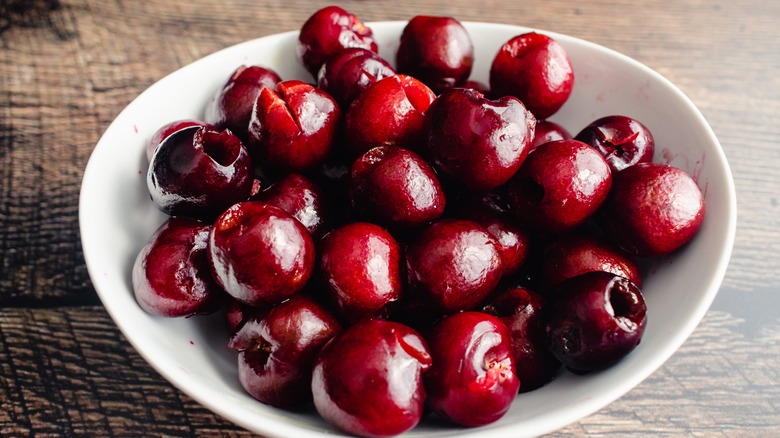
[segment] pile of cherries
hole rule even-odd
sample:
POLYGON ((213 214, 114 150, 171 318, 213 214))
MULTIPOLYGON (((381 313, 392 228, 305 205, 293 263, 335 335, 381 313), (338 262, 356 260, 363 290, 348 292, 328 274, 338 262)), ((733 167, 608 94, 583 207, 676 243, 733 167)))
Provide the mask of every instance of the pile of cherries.
POLYGON ((482 426, 503 417, 516 395, 546 385, 565 367, 576 374, 601 370, 621 360, 639 343, 646 325, 646 308, 640 288, 643 279, 637 260, 667 255, 690 241, 702 223, 705 207, 698 185, 683 170, 653 162, 654 136, 637 119, 612 115, 594 121, 573 137, 562 127, 548 120, 569 98, 575 77, 564 47, 544 34, 527 33, 508 40, 491 63, 489 86, 469 80, 475 55, 470 36, 457 19, 417 15, 403 29, 394 67, 378 55, 371 29, 345 10, 331 5, 313 14, 299 31, 298 56, 317 84, 283 79, 262 66, 239 66, 205 109, 204 120, 179 120, 161 127, 148 144, 148 189, 155 204, 170 216, 138 255, 131 278, 139 306, 154 315, 181 317, 224 310, 231 335, 228 346, 238 351, 238 376, 243 387, 261 402, 288 409, 304 409, 312 403, 322 417, 344 431, 361 436, 391 436, 412 429, 428 411, 463 426, 482 426))

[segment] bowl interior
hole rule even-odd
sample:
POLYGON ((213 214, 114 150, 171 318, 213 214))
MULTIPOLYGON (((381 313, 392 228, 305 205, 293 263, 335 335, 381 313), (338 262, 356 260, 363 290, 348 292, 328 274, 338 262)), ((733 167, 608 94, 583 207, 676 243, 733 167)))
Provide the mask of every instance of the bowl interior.
MULTIPOLYGON (((161 79, 134 100, 112 123, 98 143, 85 170, 80 201, 80 223, 83 249, 91 279, 104 305, 128 340, 159 373, 188 395, 224 417, 244 427, 269 436, 315 436, 338 433, 313 414, 293 414, 260 404, 245 393, 238 382, 235 354, 226 348, 227 334, 220 315, 182 319, 166 319, 148 315, 137 306, 132 293, 130 271, 137 253, 165 218, 150 201, 146 187, 145 143, 160 126, 175 119, 202 118, 205 104, 240 64, 257 64, 275 69, 283 79, 312 80, 294 57, 296 31, 256 39, 216 52, 161 79)), ((630 356, 610 369, 582 377, 564 373, 545 388, 519 396, 506 416, 496 423, 478 429, 457 429, 427 419, 408 436, 481 436, 503 431, 515 436, 540 434, 560 428, 597 410, 624 394, 667 360, 696 327, 716 295, 728 263, 736 225, 736 204, 732 177, 720 145, 699 111, 674 85, 645 66, 611 50, 572 37, 546 32, 566 47, 575 69, 575 90, 566 104, 552 119, 574 133, 596 118, 617 113, 637 118, 649 127, 656 139, 656 160, 679 166, 694 177, 705 194, 707 213, 700 234, 683 250, 654 264, 643 290, 648 306, 648 326, 642 342, 630 356)), ((475 44, 476 64, 471 78, 487 83, 490 64, 500 45, 511 37, 532 30, 524 27, 479 23, 465 23, 475 44)), ((403 22, 370 23, 380 45, 380 54, 392 62, 403 22)))

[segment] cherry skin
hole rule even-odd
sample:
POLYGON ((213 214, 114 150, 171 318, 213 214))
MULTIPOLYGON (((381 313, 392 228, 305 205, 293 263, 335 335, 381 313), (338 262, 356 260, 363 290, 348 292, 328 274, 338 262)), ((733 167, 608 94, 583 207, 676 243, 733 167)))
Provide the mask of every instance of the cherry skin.
POLYGON ((318 87, 326 91, 338 102, 342 109, 346 111, 351 103, 366 89, 379 80, 395 75, 395 71, 390 64, 376 53, 362 48, 350 48, 336 54, 328 59, 322 66, 317 75, 317 81, 318 87))
POLYGON ((182 317, 215 312, 222 304, 225 294, 210 276, 207 250, 207 242, 211 226, 190 219, 173 217, 165 221, 150 238, 135 260, 132 271, 132 284, 135 297, 140 307, 152 315, 171 317, 182 317))
POLYGON ((684 245, 694 237, 703 223, 706 207, 704 198, 695 181, 681 169, 669 165, 656 163, 639 163, 616 174, 613 189, 600 217, 605 233, 629 253, 640 256, 663 256, 671 253, 684 245))
POLYGON ((376 147, 393 145, 411 149, 418 148, 424 115, 436 95, 418 79, 405 75, 395 75, 376 82, 360 94, 352 103, 345 116, 345 140, 350 150, 357 155, 376 147))
POLYGON ((259 66, 248 66, 242 65, 237 68, 225 84, 215 95, 206 107, 205 114, 206 121, 223 129, 229 129, 246 143, 248 138, 247 131, 254 103, 262 88, 266 87, 273 88, 281 79, 275 71, 259 66))
POLYGON ((515 374, 515 366, 510 334, 507 328, 497 317, 481 312, 461 312, 450 316, 437 323, 426 338, 429 344, 432 363, 430 370, 423 376, 428 395, 427 404, 437 414, 457 424, 470 427, 488 424, 498 420, 507 412, 519 389, 520 383, 515 374))
POLYGON ((546 303, 542 296, 530 290, 523 288, 510 288, 499 294, 489 301, 483 308, 485 312, 499 317, 509 330, 511 336, 512 350, 516 367, 516 373, 521 383, 520 392, 528 392, 543 386, 555 378, 561 365, 559 361, 546 348, 545 317, 546 303))
POLYGON ((446 203, 445 194, 433 170, 423 158, 413 152, 399 147, 377 147, 361 155, 352 165, 349 190, 353 208, 358 214, 388 228, 401 229, 410 229, 424 225, 437 219, 443 214, 446 203))
POLYGON ((319 187, 307 178, 299 174, 288 174, 251 199, 258 200, 280 208, 288 213, 304 225, 316 241, 325 233, 328 222, 327 218, 328 214, 327 201, 319 187))
POLYGON ((367 437, 382 437, 400 434, 411 429, 419 423, 424 411, 425 391, 422 381, 422 375, 431 365, 431 360, 425 340, 413 329, 398 323, 381 320, 364 320, 348 328, 331 340, 320 352, 315 362, 311 384, 315 408, 324 419, 347 433, 367 437))
POLYGON ((642 284, 642 276, 636 261, 628 254, 609 241, 592 234, 576 233, 557 237, 547 244, 542 255, 541 270, 544 283, 548 286, 555 286, 570 278, 594 271, 601 271, 613 273, 627 278, 640 288, 642 284))
POLYGON ((329 6, 319 10, 309 17, 300 30, 297 45, 297 54, 302 63, 315 79, 321 66, 332 56, 347 48, 364 48, 378 53, 378 46, 374 40, 372 31, 356 16, 337 6, 329 6))
POLYGON ((257 97, 248 128, 249 140, 249 149, 257 164, 269 172, 284 173, 309 171, 323 164, 330 153, 339 129, 341 118, 341 111, 334 99, 325 92, 301 81, 289 80, 278 83, 274 89, 263 88, 257 97))
POLYGON ((555 294, 546 327, 547 345, 551 352, 570 370, 577 373, 585 373, 606 368, 614 364, 633 351, 640 341, 646 326, 646 306, 640 290, 626 278, 605 272, 591 272, 570 279, 560 284, 555 294))
POLYGON ((193 126, 175 132, 169 136, 160 144, 152 158, 147 175, 147 186, 153 201, 159 209, 170 215, 183 216, 209 222, 234 203, 246 200, 251 192, 253 183, 251 159, 239 138, 228 131, 219 131, 205 127, 193 126))
POLYGON ((432 103, 425 116, 423 154, 445 175, 464 184, 470 189, 477 191, 489 191, 506 183, 518 170, 528 154, 535 127, 535 119, 515 97, 506 97, 493 101, 486 99, 482 94, 470 89, 457 88, 443 93, 432 103))
POLYGON ((293 295, 304 287, 312 274, 315 262, 315 248, 311 236, 302 224, 282 209, 260 202, 252 201, 235 204, 217 218, 209 236, 209 257, 214 278, 231 296, 243 303, 254 306, 262 306, 276 304, 293 295))
POLYGON ((608 195, 612 184, 612 177, 610 168, 600 153, 590 146, 575 140, 559 140, 541 145, 532 151, 522 167, 507 185, 508 198, 518 220, 535 230, 553 233, 561 233, 569 231, 581 225, 596 212, 608 195))
POLYGON ((532 32, 514 37, 502 45, 494 59, 490 71, 490 88, 495 95, 502 96, 509 95, 517 97, 539 119, 546 119, 558 111, 568 99, 573 88, 574 76, 570 60, 564 48, 555 40, 543 34, 532 32))
POLYGON ((637 120, 626 116, 615 115, 601 118, 591 123, 578 133, 575 138, 592 146, 600 151, 612 169, 617 172, 640 162, 651 162, 654 154, 654 139, 649 129, 637 120))
POLYGON ((167 123, 159 128, 153 135, 147 144, 146 153, 147 161, 151 162, 152 157, 158 146, 169 136, 175 132, 182 129, 195 126, 216 129, 212 125, 198 120, 190 119, 183 119, 167 123))
POLYGON ((324 288, 343 319, 352 322, 378 314, 387 304, 399 299, 402 287, 401 268, 401 251, 398 244, 389 232, 374 224, 363 222, 356 222, 330 231, 321 241, 319 247, 319 274, 324 288))
POLYGON ((462 85, 470 76, 474 61, 474 48, 469 34, 459 21, 450 17, 428 16, 414 16, 407 24, 402 33, 396 56, 396 62, 399 72, 417 78, 427 85, 437 94, 454 87, 462 85))
POLYGON ((300 409, 312 400, 311 385, 312 368, 317 355, 322 347, 342 329, 338 320, 323 307, 310 298, 303 296, 295 296, 290 299, 273 307, 264 315, 255 315, 248 318, 231 338, 227 346, 238 351, 238 377, 243 388, 252 396, 263 403, 287 409, 300 409))
POLYGON ((495 289, 503 273, 502 259, 498 244, 488 231, 474 221, 451 219, 442 219, 423 230, 408 246, 405 257, 409 293, 419 295, 434 303, 441 313, 449 314, 474 308, 495 289))
POLYGON ((531 151, 542 144, 552 141, 573 139, 572 135, 562 126, 554 122, 543 120, 537 122, 534 137, 531 146, 531 151))
POLYGON ((232 336, 244 321, 252 317, 258 317, 263 315, 267 312, 268 308, 261 308, 247 305, 226 294, 225 304, 224 304, 223 308, 225 324, 228 331, 232 336))

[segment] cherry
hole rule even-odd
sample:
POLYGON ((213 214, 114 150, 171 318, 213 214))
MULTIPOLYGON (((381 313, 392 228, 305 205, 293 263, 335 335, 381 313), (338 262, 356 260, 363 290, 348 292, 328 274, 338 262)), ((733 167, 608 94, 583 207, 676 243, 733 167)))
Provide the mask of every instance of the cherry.
POLYGON ((400 434, 413 428, 420 420, 423 414, 425 391, 422 381, 422 375, 431 365, 431 360, 425 340, 413 329, 398 323, 381 320, 364 320, 348 328, 331 340, 320 352, 315 362, 311 386, 317 411, 324 419, 347 433, 368 437, 379 437, 400 434))
POLYGON ((704 198, 695 181, 681 169, 669 165, 656 163, 638 163, 615 174, 614 186, 600 216, 606 234, 628 252, 640 256, 664 256, 678 249, 691 240, 702 226, 706 208, 704 198))
POLYGON ((244 321, 248 318, 263 315, 268 309, 251 306, 245 304, 228 295, 227 294, 223 308, 225 323, 229 334, 234 334, 244 321))
POLYGON ((614 171, 619 171, 640 162, 651 162, 654 154, 654 139, 648 128, 635 119, 626 116, 614 115, 595 120, 578 133, 575 138, 592 146, 599 150, 605 158, 607 162, 614 171))
POLYGON ((546 344, 545 321, 545 312, 547 305, 544 298, 540 295, 528 289, 517 287, 507 289, 490 300, 483 308, 485 312, 499 317, 509 330, 511 337, 512 350, 516 366, 516 373, 521 383, 520 392, 528 392, 541 387, 554 379, 561 365, 559 361, 548 351, 546 344))
POLYGON ((154 153, 160 144, 170 135, 179 130, 193 126, 204 127, 214 129, 214 126, 204 122, 192 119, 183 119, 167 123, 159 128, 153 135, 147 144, 146 153, 147 161, 150 162, 154 153))
POLYGON ((555 286, 570 278, 593 271, 601 271, 608 272, 625 277, 641 288, 642 278, 637 262, 629 255, 609 241, 593 234, 577 233, 558 237, 547 244, 543 252, 541 269, 545 284, 549 286, 555 286))
POLYGON ((591 272, 570 279, 560 284, 556 292, 546 329, 548 348, 572 372, 585 373, 603 369, 612 365, 634 350, 639 343, 646 326, 646 306, 640 290, 626 278, 605 272, 591 272))
POLYGON ((541 120, 536 123, 535 133, 531 145, 531 151, 542 144, 552 141, 572 139, 572 135, 562 126, 554 122, 545 120, 541 120))
POLYGON ((312 299, 304 296, 295 296, 290 299, 273 307, 264 315, 250 316, 231 338, 227 346, 238 351, 238 377, 243 388, 251 395, 263 403, 288 409, 300 408, 312 400, 311 383, 312 368, 317 355, 322 347, 342 329, 335 317, 312 299))
POLYGON ((246 200, 251 192, 253 183, 251 159, 239 138, 228 131, 219 131, 197 125, 179 130, 170 135, 160 144, 152 158, 147 175, 147 186, 152 199, 159 209, 170 215, 184 216, 209 222, 234 203, 246 200))
POLYGON ((211 226, 187 218, 169 218, 155 232, 137 256, 132 269, 132 284, 135 297, 140 307, 150 314, 168 317, 181 317, 215 312, 222 305, 224 293, 211 277, 206 246, 211 226))
POLYGON ((261 90, 255 103, 248 129, 250 152, 258 165, 271 172, 281 173, 309 171, 323 164, 331 151, 340 126, 341 112, 335 100, 325 92, 301 81, 291 80, 277 83, 274 89, 266 87, 261 90))
POLYGON ((327 218, 329 213, 326 200, 320 188, 307 178, 299 174, 288 174, 252 198, 280 208, 291 215, 305 226, 314 239, 319 239, 325 233, 328 222, 327 218))
POLYGON ((506 413, 519 390, 520 382, 515 374, 515 366, 510 334, 507 328, 498 318, 482 312, 461 312, 447 317, 435 325, 427 337, 432 361, 431 369, 424 375, 425 388, 428 394, 427 405, 437 414, 457 424, 467 426, 480 426, 496 421, 506 413))
POLYGON ((410 294, 418 294, 435 304, 440 312, 449 314, 474 308, 495 289, 503 273, 502 260, 498 244, 488 231, 475 222, 467 220, 443 219, 426 228, 409 244, 406 253, 407 282, 410 294))
POLYGON ((584 143, 574 140, 559 140, 541 145, 532 151, 523 165, 507 186, 508 198, 516 217, 523 223, 536 230, 545 232, 560 233, 572 230, 582 224, 596 212, 608 195, 612 182, 611 170, 599 152, 584 143))
POLYGON ((458 88, 443 93, 432 103, 425 116, 423 154, 444 174, 464 184, 470 189, 478 191, 488 191, 503 185, 517 172, 530 150, 530 143, 534 133, 535 119, 515 97, 506 97, 493 101, 486 99, 482 94, 471 89, 458 88))
POLYGON ((276 304, 291 296, 304 287, 312 273, 315 261, 315 250, 313 240, 304 226, 284 210, 265 203, 253 201, 235 204, 217 218, 209 236, 209 257, 214 278, 231 296, 245 304, 260 306, 276 304))
POLYGON ((517 97, 539 119, 545 119, 556 113, 568 99, 573 88, 574 78, 572 66, 566 51, 558 42, 546 35, 530 32, 512 38, 501 46, 493 61, 490 71, 490 87, 493 93, 499 96, 511 95, 517 97))
POLYGON ((381 225, 397 229, 409 229, 429 223, 440 217, 444 211, 446 201, 444 192, 432 168, 418 155, 411 151, 398 147, 377 147, 361 155, 352 165, 349 189, 352 205, 357 213, 381 225))
POLYGON ((370 86, 353 101, 345 116, 345 140, 349 148, 357 155, 379 146, 397 146, 418 150, 424 114, 435 97, 434 93, 420 81, 410 76, 396 75, 382 79, 370 86))
POLYGON ((297 54, 302 63, 315 79, 319 69, 330 57, 345 49, 354 47, 367 49, 378 53, 378 46, 374 40, 372 30, 364 25, 358 17, 337 6, 329 6, 319 10, 309 17, 300 30, 297 45, 297 54))
POLYGON ((469 34, 459 21, 450 17, 428 16, 414 16, 407 24, 402 33, 396 56, 396 62, 399 72, 417 78, 427 85, 437 94, 453 87, 463 85, 470 75, 474 61, 474 48, 469 34))
POLYGON ((220 88, 206 107, 205 114, 206 121, 223 129, 229 129, 244 141, 248 140, 247 131, 254 103, 261 89, 265 87, 273 88, 281 79, 275 71, 259 66, 248 66, 242 65, 237 68, 225 84, 220 88))
POLYGON ((355 98, 377 81, 396 74, 390 64, 376 53, 362 48, 350 48, 342 51, 329 58, 322 66, 317 75, 317 82, 319 87, 327 92, 338 102, 345 112, 355 98))
POLYGON ((395 301, 400 297, 402 285, 400 270, 401 266, 401 258, 400 247, 390 233, 376 225, 364 222, 356 222, 330 231, 321 241, 319 247, 319 271, 323 286, 334 303, 342 318, 352 322, 378 314, 389 303, 395 301))

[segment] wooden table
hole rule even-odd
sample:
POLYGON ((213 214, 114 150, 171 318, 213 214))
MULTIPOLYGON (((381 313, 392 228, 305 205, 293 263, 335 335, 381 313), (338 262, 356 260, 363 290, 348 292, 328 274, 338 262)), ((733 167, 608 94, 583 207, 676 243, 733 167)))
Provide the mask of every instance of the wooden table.
MULTIPOLYGON (((248 435, 245 431, 219 418, 170 385, 139 356, 119 332, 96 297, 83 260, 78 227, 78 198, 83 169, 100 135, 125 105, 162 76, 207 54, 247 39, 298 28, 313 11, 328 3, 299 0, 269 1, 190 1, 0 0, 0 436, 179 436, 248 435)), ((407 19, 416 14, 449 15, 465 20, 520 24, 572 35, 618 50, 650 66, 674 82, 698 105, 718 135, 733 170, 738 194, 739 226, 732 261, 718 298, 694 334, 662 368, 618 401, 555 435, 599 435, 780 436, 780 262, 780 66, 780 2, 768 0, 733 2, 694 0, 561 1, 367 0, 340 3, 366 21, 407 19)))

